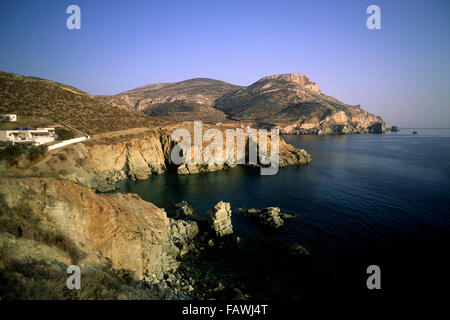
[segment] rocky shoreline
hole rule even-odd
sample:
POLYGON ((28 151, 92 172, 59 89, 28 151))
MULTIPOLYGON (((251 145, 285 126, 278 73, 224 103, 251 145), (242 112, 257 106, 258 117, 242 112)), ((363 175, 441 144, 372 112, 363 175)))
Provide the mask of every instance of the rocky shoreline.
MULTIPOLYGON (((234 270, 242 264, 255 264, 261 278, 265 275, 264 267, 258 267, 265 257, 257 252, 262 249, 251 239, 244 239, 233 231, 232 215, 248 216, 249 214, 231 210, 230 203, 219 202, 207 212, 199 212, 186 203, 177 204, 173 211, 168 213, 133 194, 98 194, 73 182, 48 178, 42 179, 31 178, 22 179, 6 178, 0 184, 1 205, 0 214, 0 298, 5 299, 248 299, 259 296, 258 283, 245 273, 253 270, 234 270), (82 291, 72 291, 65 288, 66 270, 69 265, 78 265, 82 271, 82 291)), ((278 208, 261 209, 261 217, 270 212, 269 222, 276 215, 283 220, 278 208)), ((296 258, 306 256, 305 252, 285 251, 296 258)), ((255 221, 255 225, 261 225, 261 220, 255 221)), ((269 223, 265 227, 276 228, 269 223)))
MULTIPOLYGON (((267 297, 263 295, 258 295, 255 289, 247 279, 236 279, 236 272, 223 267, 223 260, 228 260, 232 263, 239 263, 241 259, 247 260, 246 255, 257 248, 254 243, 255 239, 246 239, 234 234, 231 216, 240 214, 250 218, 254 222, 256 227, 266 230, 275 230, 283 226, 286 219, 298 218, 299 216, 281 213, 279 207, 270 207, 262 209, 251 209, 245 210, 241 208, 232 211, 229 203, 220 201, 209 210, 203 213, 196 212, 186 201, 174 205, 177 209, 173 216, 177 217, 172 222, 176 224, 193 225, 196 235, 192 238, 192 232, 184 232, 190 228, 173 228, 173 235, 175 239, 192 239, 186 246, 185 255, 182 256, 180 267, 172 272, 164 273, 162 279, 155 280, 154 284, 173 291, 180 298, 188 296, 192 299, 207 300, 216 299, 239 300, 267 297), (216 269, 221 269, 220 273, 216 269)), ((301 259, 310 255, 309 249, 299 244, 293 244, 280 254, 295 259, 301 259)), ((263 290, 264 294, 267 295, 267 290, 263 290)))
MULTIPOLYGON (((229 270, 236 268, 234 260, 249 263, 245 247, 251 251, 259 244, 248 245, 251 241, 235 234, 231 218, 232 211, 247 217, 263 227, 280 227, 282 216, 275 208, 263 210, 259 218, 232 209, 230 204, 219 202, 207 212, 199 213, 187 203, 181 203, 167 212, 133 194, 107 194, 103 192, 115 189, 117 182, 126 179, 147 179, 152 175, 174 170, 179 174, 190 174, 216 171, 233 167, 228 165, 176 167, 171 164, 169 153, 171 146, 170 136, 164 130, 140 130, 106 135, 53 152, 37 163, 21 163, 16 167, 1 171, 0 192, 0 297, 6 299, 188 299, 252 298, 263 290, 255 290, 257 283, 249 285, 246 278, 234 279, 241 273, 236 271, 221 272, 221 265, 227 265, 229 270), (69 265, 79 265, 88 290, 76 292, 65 289, 66 270, 69 265)), ((280 166, 301 165, 312 161, 306 150, 297 149, 280 140, 280 166)))

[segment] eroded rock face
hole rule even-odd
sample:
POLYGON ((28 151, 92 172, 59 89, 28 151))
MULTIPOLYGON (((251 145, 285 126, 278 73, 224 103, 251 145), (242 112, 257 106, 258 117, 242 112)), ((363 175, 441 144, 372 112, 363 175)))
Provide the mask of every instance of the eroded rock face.
POLYGON ((199 228, 196 222, 192 221, 180 220, 170 219, 170 227, 172 242, 177 246, 179 250, 179 254, 181 257, 190 251, 193 247, 193 239, 197 236, 199 232, 199 228))
MULTIPOLYGON (((44 163, 40 164, 41 174, 47 176, 53 176, 57 174, 62 178, 77 182, 94 190, 104 192, 114 190, 118 181, 130 178, 142 180, 147 179, 153 174, 160 174, 167 171, 170 160, 169 152, 172 144, 169 136, 158 130, 147 130, 136 133, 117 133, 107 137, 99 137, 91 139, 83 143, 79 143, 58 151, 58 154, 64 154, 66 160, 61 160, 57 157, 51 157, 44 163)), ((19 171, 16 176, 21 176, 19 171)))
POLYGON ((133 194, 98 195, 87 188, 69 181, 49 178, 11 179, 1 179, 0 190, 2 197, 2 223, 0 241, 2 256, 1 262, 7 265, 11 260, 36 261, 59 261, 64 264, 69 263, 79 265, 82 271, 111 263, 113 268, 131 271, 139 279, 150 277, 160 277, 166 271, 175 269, 178 265, 177 256, 185 254, 189 248, 189 242, 199 231, 195 223, 175 221, 169 220, 163 210, 133 194))
POLYGON ((284 225, 284 220, 281 218, 280 213, 280 208, 278 207, 270 207, 263 209, 261 213, 257 216, 258 221, 262 224, 274 228, 278 228, 284 225))
POLYGON ((210 226, 215 232, 216 236, 221 237, 233 234, 233 230, 231 218, 231 213, 230 203, 226 203, 221 201, 218 203, 206 213, 207 220, 210 226))
POLYGON ((175 204, 175 206, 177 209, 175 214, 175 218, 178 219, 193 219, 195 214, 194 208, 187 202, 186 201, 182 201, 182 202, 175 204))
MULTIPOLYGON (((166 130, 146 130, 134 135, 128 136, 117 134, 107 138, 94 138, 83 143, 76 144, 57 152, 65 154, 63 161, 55 154, 40 165, 40 171, 42 175, 49 176, 57 175, 64 179, 74 181, 97 191, 104 192, 114 190, 118 181, 130 178, 142 180, 147 179, 153 174, 160 174, 172 169, 179 174, 194 174, 212 172, 235 167, 236 163, 227 164, 224 156, 223 163, 199 164, 194 163, 177 165, 173 164, 171 158, 171 152, 175 142, 171 141, 170 134, 174 128, 166 130)), ((311 161, 310 155, 304 149, 297 149, 280 138, 279 143, 279 167, 304 164, 311 161)), ((20 176, 24 172, 17 171, 14 176, 20 176)), ((192 127, 192 122, 186 125, 192 127)))
POLYGON ((177 173, 181 175, 195 174, 199 173, 203 173, 219 171, 225 168, 229 168, 233 167, 226 164, 227 163, 221 164, 212 164, 208 165, 204 164, 196 164, 192 163, 190 164, 181 164, 177 169, 177 173))
POLYGON ((285 133, 308 134, 315 134, 319 135, 328 134, 344 134, 367 133, 384 133, 387 129, 387 124, 379 117, 354 106, 350 106, 346 107, 342 107, 335 110, 331 110, 328 114, 322 115, 318 114, 317 116, 310 118, 302 118, 293 125, 281 125, 280 130, 285 133))
POLYGON ((383 131, 387 129, 386 123, 379 117, 364 110, 358 105, 354 106, 346 104, 330 96, 323 94, 317 84, 304 75, 295 73, 269 76, 264 77, 249 86, 224 95, 216 100, 216 107, 236 119, 277 126, 282 133, 307 134, 335 134, 358 133, 369 133, 369 127, 376 123, 380 123, 383 131))
POLYGON ((375 123, 369 126, 368 129, 369 133, 379 133, 377 134, 384 133, 386 129, 386 128, 383 127, 383 124, 378 122, 379 123, 375 123))
POLYGON ((299 73, 293 73, 289 74, 282 74, 267 76, 262 78, 257 82, 253 86, 264 92, 263 90, 272 89, 277 88, 279 83, 283 82, 296 84, 300 88, 308 89, 314 92, 321 93, 321 91, 316 83, 309 79, 305 74, 299 73), (262 84, 260 86, 256 84, 262 84))
POLYGON ((134 179, 146 179, 152 174, 159 174, 166 171, 168 162, 167 153, 170 147, 170 141, 168 137, 157 131, 151 131, 141 138, 134 138, 128 141, 109 144, 100 144, 86 145, 86 165, 97 175, 106 179, 110 178, 114 180, 116 174, 120 177, 125 176, 134 179))
POLYGON ((263 209, 254 209, 254 208, 246 210, 241 210, 242 212, 251 216, 256 221, 261 225, 276 229, 284 225, 284 221, 283 218, 289 219, 290 218, 295 218, 298 216, 292 215, 284 214, 280 212, 280 207, 268 207, 263 209))
POLYGON ((279 166, 282 167, 296 165, 302 165, 311 162, 311 156, 303 149, 297 149, 281 140, 280 139, 279 156, 279 166))

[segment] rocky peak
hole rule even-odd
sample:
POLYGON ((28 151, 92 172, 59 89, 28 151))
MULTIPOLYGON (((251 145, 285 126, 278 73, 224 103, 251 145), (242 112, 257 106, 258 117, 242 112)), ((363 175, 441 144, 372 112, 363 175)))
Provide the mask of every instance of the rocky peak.
POLYGON ((282 74, 267 76, 262 78, 257 82, 255 83, 264 82, 264 83, 271 82, 280 82, 278 81, 288 82, 292 83, 303 88, 305 88, 315 92, 321 93, 320 89, 319 89, 318 85, 308 78, 305 74, 301 73, 291 73, 289 74, 282 74))

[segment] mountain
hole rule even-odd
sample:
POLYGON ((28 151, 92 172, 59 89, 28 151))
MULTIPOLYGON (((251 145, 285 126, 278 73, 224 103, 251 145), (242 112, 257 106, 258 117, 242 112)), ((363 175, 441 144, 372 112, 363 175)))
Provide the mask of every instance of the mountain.
POLYGON ((124 107, 134 110, 140 111, 151 116, 171 116, 181 120, 201 120, 209 122, 227 121, 227 115, 221 111, 213 107, 217 99, 229 92, 232 92, 242 88, 225 82, 206 78, 197 78, 174 83, 162 83, 147 85, 112 96, 97 96, 97 98, 113 106, 124 107))
POLYGON ((363 110, 358 106, 348 105, 322 93, 317 84, 304 75, 295 73, 269 76, 263 78, 249 86, 227 94, 216 100, 215 107, 233 118, 243 121, 252 121, 269 123, 279 126, 282 131, 289 132, 322 134, 329 133, 350 133, 383 131, 387 129, 387 125, 382 119, 363 110))
POLYGON ((17 113, 21 122, 13 125, 43 126, 59 123, 68 125, 85 133, 96 133, 114 131, 140 127, 152 127, 178 120, 200 120, 211 123, 218 122, 244 122, 256 127, 278 127, 284 133, 310 133, 314 134, 384 132, 387 128, 386 123, 378 116, 368 113, 359 106, 349 105, 322 93, 317 84, 303 74, 288 74, 267 76, 247 87, 239 86, 212 79, 199 78, 173 83, 164 83, 147 85, 112 96, 93 96, 76 88, 48 80, 9 73, 0 72, 0 113, 17 113))
POLYGON ((152 127, 165 120, 151 118, 139 112, 113 106, 99 100, 85 92, 73 87, 48 80, 33 77, 29 77, 0 71, 0 114, 7 113, 13 113, 18 115, 18 123, 3 123, 1 127, 14 126, 46 126, 59 123, 68 125, 85 133, 95 133, 113 131, 139 127, 152 127))
POLYGON ((283 133, 310 133, 314 134, 384 132, 387 128, 387 124, 379 117, 365 111, 358 105, 354 106, 346 104, 332 97, 323 94, 316 83, 303 74, 295 73, 268 76, 261 79, 247 87, 234 85, 217 80, 200 78, 173 83, 163 83, 144 86, 112 96, 97 96, 97 98, 111 105, 140 111, 151 116, 170 116, 176 119, 185 120, 202 120, 206 122, 244 122, 256 127, 278 127, 283 133))

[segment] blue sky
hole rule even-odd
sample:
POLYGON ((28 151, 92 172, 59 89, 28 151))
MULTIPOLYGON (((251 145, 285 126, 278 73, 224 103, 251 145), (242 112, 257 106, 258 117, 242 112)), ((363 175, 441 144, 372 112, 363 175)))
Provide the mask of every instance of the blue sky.
POLYGON ((113 94, 150 83, 179 81, 196 77, 209 77, 241 85, 249 85, 265 75, 296 72, 304 73, 319 85, 323 92, 350 104, 360 104, 367 110, 381 116, 390 124, 404 126, 437 127, 450 127, 450 1, 352 0, 344 1, 283 1, 210 0, 206 1, 104 1, 64 0, 44 1, 1 0, 0 5, 0 70, 45 78, 72 85, 91 94, 113 94), (81 7, 81 30, 67 30, 66 25, 66 9, 71 3, 81 7), (366 9, 371 3, 381 7, 381 30, 367 30, 366 25, 366 9))

